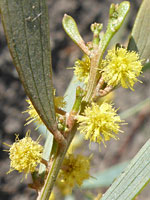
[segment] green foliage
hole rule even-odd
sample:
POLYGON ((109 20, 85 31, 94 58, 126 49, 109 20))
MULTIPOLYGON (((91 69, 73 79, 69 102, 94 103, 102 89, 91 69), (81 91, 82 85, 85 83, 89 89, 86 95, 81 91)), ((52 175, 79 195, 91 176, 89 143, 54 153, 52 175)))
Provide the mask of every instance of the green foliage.
POLYGON ((150 141, 149 139, 146 143, 133 159, 125 170, 115 181, 112 185, 107 191, 101 199, 102 200, 113 200, 111 199, 118 200, 131 200, 135 198, 145 186, 149 183, 150 179, 150 158, 149 160, 150 152, 150 141))
MULTIPOLYGON (((102 28, 102 24, 94 23, 91 27, 93 34, 93 41, 87 44, 85 43, 80 34, 76 22, 72 17, 65 14, 63 20, 63 26, 65 31, 73 41, 90 59, 90 65, 89 80, 87 85, 77 82, 74 76, 65 94, 65 99, 67 103, 66 112, 54 105, 54 91, 52 81, 52 75, 51 56, 49 36, 48 15, 46 1, 34 0, 0 0, 0 6, 2 19, 10 51, 12 55, 14 63, 16 67, 26 92, 38 113, 45 125, 39 128, 41 132, 47 131, 47 137, 43 154, 43 158, 49 162, 46 172, 46 166, 41 165, 38 173, 48 172, 45 182, 41 190, 41 182, 35 178, 33 184, 39 192, 38 200, 48 200, 66 153, 79 125, 77 121, 80 114, 83 119, 89 116, 83 116, 85 108, 88 104, 90 113, 91 111, 92 99, 98 108, 101 106, 97 104, 97 92, 103 91, 105 95, 107 94, 118 85, 115 85, 114 88, 109 88, 108 81, 103 79, 104 70, 100 67, 105 67, 102 61, 105 51, 109 43, 112 38, 120 28, 125 19, 130 8, 130 4, 127 0, 117 5, 112 4, 110 8, 109 17, 107 28, 105 34, 99 34, 102 28), (63 126, 57 127, 58 123, 63 126), (60 137, 56 138, 58 133, 60 137)), ((149 158, 150 152, 150 139, 131 162, 123 173, 115 181, 105 194, 103 195, 102 200, 127 200, 134 199, 138 194, 150 180, 150 162, 149 158)), ((143 2, 136 19, 132 32, 128 47, 129 50, 137 51, 144 63, 149 62, 150 55, 150 43, 149 39, 150 33, 149 27, 150 15, 149 11, 150 7, 149 0, 143 0, 143 2)), ((82 188, 94 188, 102 186, 108 186, 116 176, 116 173, 120 172, 126 164, 122 164, 97 175, 98 179, 92 185, 92 180, 86 181, 82 188), (108 182, 102 182, 103 178, 109 180, 108 182), (109 175, 109 179, 105 178, 109 175)), ((99 120, 99 115, 95 118, 97 112, 95 111, 90 120, 89 127, 91 128, 88 134, 90 139, 91 130, 96 134, 91 136, 95 138, 97 134, 101 133, 101 121, 96 132, 93 119, 99 120)), ((106 114, 111 121, 110 133, 105 130, 102 130, 105 134, 104 140, 109 140, 114 121, 112 119, 111 115, 108 115, 108 109, 103 114, 104 117, 103 122, 104 126, 109 120, 106 120, 106 114)), ((139 107, 149 103, 149 98, 139 105, 122 114, 121 118, 125 118, 134 113, 139 111, 139 107)), ((87 130, 86 121, 85 119, 82 124, 85 126, 83 130, 87 130)), ((117 51, 115 51, 115 55, 118 59, 117 51)), ((63 166, 66 171, 68 166, 63 166)), ((149 68, 149 63, 146 66, 145 68, 149 68)), ((136 76, 133 72, 132 77, 136 76)), ((123 63, 123 67, 127 65, 123 63)), ((114 63, 116 73, 116 66, 114 63)), ((102 112, 97 109, 99 113, 102 112)))
POLYGON ((51 69, 51 56, 49 35, 48 16, 47 10, 46 1, 34 0, 13 0, 9 1, 5 0, 1 0, 0 3, 1 12, 2 20, 8 43, 11 54, 13 58, 13 61, 19 74, 21 80, 26 92, 40 116, 50 131, 55 124, 55 112, 53 98, 52 72, 51 69))
POLYGON ((74 41, 74 43, 78 45, 84 53, 88 55, 89 53, 88 54, 88 49, 86 45, 85 44, 85 43, 80 34, 76 23, 74 19, 70 16, 66 14, 65 14, 63 19, 62 21, 63 27, 66 32, 70 38, 74 41))
POLYGON ((140 8, 135 21, 130 38, 128 46, 128 49, 131 50, 137 51, 139 54, 141 59, 143 59, 143 63, 145 63, 145 69, 150 67, 150 64, 146 64, 150 62, 149 60, 150 58, 150 24, 149 26, 150 18, 150 4, 149 0, 143 0, 143 1, 140 8))
POLYGON ((130 3, 127 1, 125 1, 116 6, 115 4, 112 4, 110 8, 109 15, 109 19, 106 32, 103 38, 102 39, 100 47, 104 50, 103 51, 106 49, 111 39, 114 35, 120 28, 126 17, 129 11, 130 7, 130 3))

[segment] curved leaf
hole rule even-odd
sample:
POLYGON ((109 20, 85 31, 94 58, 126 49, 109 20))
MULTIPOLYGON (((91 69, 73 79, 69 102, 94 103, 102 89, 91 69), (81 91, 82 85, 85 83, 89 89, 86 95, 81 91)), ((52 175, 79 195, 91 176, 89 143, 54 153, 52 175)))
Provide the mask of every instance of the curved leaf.
POLYGON ((100 44, 101 47, 102 45, 103 52, 107 47, 107 46, 109 43, 111 39, 118 30, 119 30, 123 23, 129 11, 130 7, 130 3, 128 1, 124 1, 119 4, 120 5, 111 4, 109 14, 109 19, 106 32, 104 35, 100 44))
POLYGON ((129 51, 130 50, 133 50, 138 52, 140 56, 140 58, 145 60, 145 62, 149 62, 150 56, 150 20, 150 4, 149 0, 143 0, 143 1, 140 8, 135 21, 132 31, 128 46, 129 51))
POLYGON ((141 191, 150 181, 150 141, 149 139, 146 143, 133 159, 125 170, 115 181, 112 185, 103 196, 101 199, 102 200, 131 200, 135 198, 141 191))
POLYGON ((32 102, 38 113, 49 130, 52 130, 55 123, 55 112, 53 98, 52 72, 51 69, 51 56, 49 36, 48 15, 47 8, 45 0, 1 0, 0 3, 1 12, 2 20, 4 27, 10 51, 12 55, 14 63, 16 67, 26 92, 32 102))

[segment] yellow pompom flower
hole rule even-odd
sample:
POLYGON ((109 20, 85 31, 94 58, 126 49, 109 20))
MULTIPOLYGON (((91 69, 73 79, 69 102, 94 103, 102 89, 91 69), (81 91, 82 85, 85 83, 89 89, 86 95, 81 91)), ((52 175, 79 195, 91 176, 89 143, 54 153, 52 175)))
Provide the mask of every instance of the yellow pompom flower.
POLYGON ((38 141, 33 141, 30 135, 29 131, 28 131, 23 139, 20 140, 17 134, 16 136, 16 140, 12 145, 4 144, 10 147, 9 151, 8 149, 9 155, 9 157, 11 161, 10 164, 10 170, 7 172, 9 173, 15 170, 16 170, 21 173, 22 171, 27 177, 27 174, 31 172, 32 174, 36 169, 37 165, 41 162, 42 156, 43 148, 39 143, 39 139, 36 140, 38 141))
POLYGON ((105 81, 109 85, 114 87, 118 85, 122 85, 123 88, 129 88, 132 90, 133 90, 133 86, 138 80, 137 78, 140 74, 142 69, 142 65, 140 59, 139 61, 139 56, 136 52, 132 51, 128 51, 127 49, 123 48, 113 48, 112 50, 108 50, 108 54, 107 54, 105 59, 103 62, 103 75, 102 75, 105 81))
POLYGON ((85 179, 89 179, 90 175, 89 173, 90 167, 90 158, 84 156, 79 154, 80 155, 75 156, 72 154, 68 154, 65 158, 63 162, 63 164, 62 168, 59 173, 57 180, 57 184, 61 191, 63 195, 66 195, 71 193, 73 188, 76 184, 80 186, 82 185, 82 184, 85 179))
POLYGON ((82 58, 82 60, 79 60, 79 59, 75 62, 75 66, 73 67, 74 71, 74 73, 79 81, 84 82, 86 84, 88 83, 90 68, 90 58, 86 55, 85 54, 82 58))
POLYGON ((105 102, 100 105, 100 106, 95 103, 92 103, 91 107, 86 107, 84 111, 83 115, 79 115, 77 118, 79 124, 79 128, 77 128, 81 131, 79 132, 83 134, 85 139, 88 140, 88 139, 92 142, 98 142, 100 145, 101 141, 105 146, 105 141, 111 140, 109 139, 111 138, 118 139, 118 137, 116 135, 120 132, 120 127, 119 125, 122 121, 115 111, 118 111, 114 109, 111 104, 105 102))

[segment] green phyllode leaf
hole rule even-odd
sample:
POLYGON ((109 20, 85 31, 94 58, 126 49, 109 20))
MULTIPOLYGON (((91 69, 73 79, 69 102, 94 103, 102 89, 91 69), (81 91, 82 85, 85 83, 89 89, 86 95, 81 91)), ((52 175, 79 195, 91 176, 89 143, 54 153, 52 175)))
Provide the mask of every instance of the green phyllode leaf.
POLYGON ((16 67, 26 92, 37 111, 43 121, 49 130, 53 130, 55 123, 55 112, 53 98, 52 72, 51 69, 51 56, 49 36, 48 15, 46 1, 34 0, 13 0, 9 1, 7 0, 1 0, 0 5, 2 20, 8 43, 11 54, 13 58, 14 63, 16 67))
POLYGON ((141 59, 144 59, 144 63, 146 64, 146 68, 149 67, 150 67, 150 64, 149 65, 146 63, 150 63, 150 8, 150 4, 149 0, 143 0, 142 4, 141 5, 135 21, 132 31, 128 46, 128 49, 131 50, 137 51, 139 54, 141 59))
POLYGON ((109 19, 106 32, 103 38, 102 39, 101 44, 100 44, 102 47, 103 51, 108 47, 106 46, 110 43, 109 42, 114 35, 120 28, 126 17, 129 11, 130 7, 130 3, 127 1, 123 1, 123 2, 118 5, 119 4, 114 5, 116 4, 111 4, 110 10, 109 13, 109 19))
POLYGON ((101 199, 102 200, 131 200, 135 198, 150 181, 150 141, 149 139, 146 143, 132 160, 128 166, 125 170, 115 181, 112 185, 103 196, 101 199))
POLYGON ((66 14, 65 14, 62 21, 63 27, 65 31, 68 35, 73 41, 73 42, 79 46, 84 53, 88 55, 89 54, 87 46, 86 47, 85 43, 80 34, 76 23, 74 19, 70 16, 66 14))

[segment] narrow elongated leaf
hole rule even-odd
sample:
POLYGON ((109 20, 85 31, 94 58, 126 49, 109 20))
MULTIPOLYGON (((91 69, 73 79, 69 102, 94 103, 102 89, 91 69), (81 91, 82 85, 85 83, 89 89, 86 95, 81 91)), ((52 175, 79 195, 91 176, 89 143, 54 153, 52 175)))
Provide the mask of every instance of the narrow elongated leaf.
POLYGON ((133 50, 138 52, 140 56, 140 58, 145 60, 145 62, 149 62, 150 56, 150 20, 150 1, 148 0, 143 0, 143 1, 140 8, 138 13, 132 30, 131 37, 129 41, 128 48, 129 50, 133 50))
POLYGON ((50 131, 52 130, 55 123, 55 112, 53 98, 52 74, 51 69, 51 55, 49 37, 48 14, 45 0, 0 0, 0 5, 2 20, 4 27, 11 54, 12 54, 13 60, 25 89, 26 92, 40 116, 50 131))
POLYGON ((109 43, 111 39, 114 35, 120 28, 124 21, 129 11, 130 7, 130 3, 128 1, 124 1, 118 5, 112 4, 111 5, 109 13, 109 19, 106 32, 103 37, 101 42, 100 47, 102 46, 103 50, 104 51, 109 43))
POLYGON ((112 185, 103 196, 101 199, 102 200, 131 200, 135 198, 140 192, 150 181, 150 141, 149 139, 146 143, 133 159, 125 170, 115 181, 112 185))

